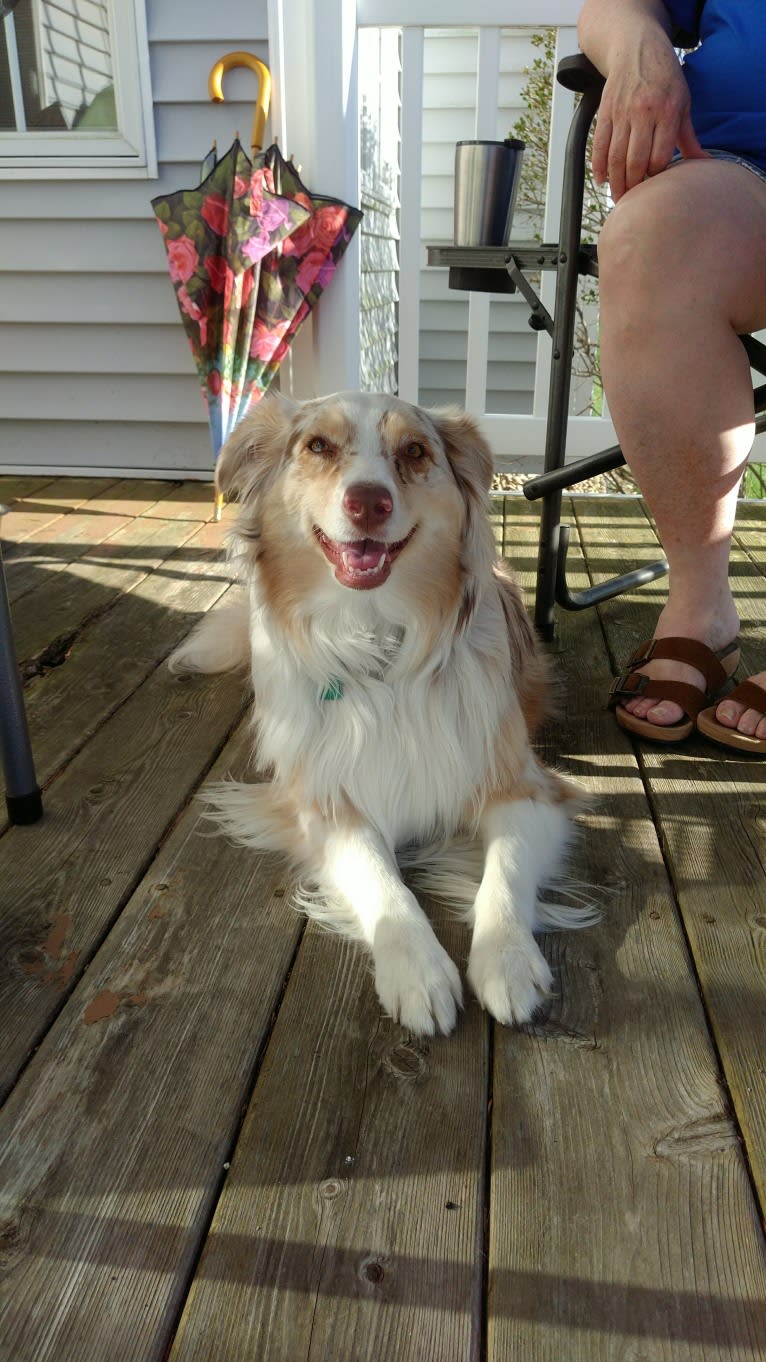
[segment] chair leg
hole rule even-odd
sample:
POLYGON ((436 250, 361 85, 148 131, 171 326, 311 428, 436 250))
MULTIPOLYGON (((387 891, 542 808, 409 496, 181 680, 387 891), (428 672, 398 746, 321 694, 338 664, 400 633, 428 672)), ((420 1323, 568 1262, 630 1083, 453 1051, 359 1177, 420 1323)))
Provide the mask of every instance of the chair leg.
MULTIPOLYGON (((566 149, 564 190, 562 198, 552 344, 551 376, 549 392, 544 469, 547 473, 562 468, 565 458, 579 261, 587 137, 598 103, 599 93, 590 91, 583 95, 571 125, 566 149)), ((544 495, 542 506, 535 613, 535 624, 544 640, 551 641, 554 633, 554 612, 561 532, 561 489, 555 487, 544 495)))
POLYGON ((552 642, 555 633, 554 610, 557 589, 561 527, 561 493, 554 490, 542 499, 540 524, 534 620, 537 631, 544 642, 552 642))
POLYGON ((42 817, 42 798, 36 779, 19 674, 16 662, 13 634, 2 555, 0 546, 0 748, 6 788, 6 803, 10 822, 17 824, 30 824, 42 817))

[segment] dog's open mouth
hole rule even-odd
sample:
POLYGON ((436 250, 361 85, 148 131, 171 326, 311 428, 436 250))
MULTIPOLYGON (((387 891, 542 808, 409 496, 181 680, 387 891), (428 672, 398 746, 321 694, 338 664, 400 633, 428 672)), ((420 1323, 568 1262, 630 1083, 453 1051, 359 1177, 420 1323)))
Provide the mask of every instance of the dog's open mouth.
POLYGON ((410 541, 415 532, 416 527, 403 539, 395 543, 387 543, 367 538, 347 542, 333 541, 318 527, 314 527, 314 533, 326 557, 335 569, 335 577, 342 585, 356 589, 371 589, 382 585, 390 575, 392 563, 410 541))

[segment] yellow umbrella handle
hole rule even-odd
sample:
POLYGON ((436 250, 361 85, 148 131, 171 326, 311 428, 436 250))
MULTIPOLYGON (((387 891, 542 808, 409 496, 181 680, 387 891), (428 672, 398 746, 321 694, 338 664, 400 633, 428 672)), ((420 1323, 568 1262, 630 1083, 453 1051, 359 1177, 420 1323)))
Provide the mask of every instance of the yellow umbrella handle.
POLYGON ((265 132, 265 125, 270 103, 272 82, 270 70, 266 64, 249 52, 243 51, 234 51, 227 54, 217 61, 211 70, 208 81, 208 90, 210 99, 215 102, 224 102, 222 81, 227 71, 237 67, 245 67, 253 71, 259 78, 259 83, 252 129, 252 152, 256 153, 262 149, 265 132))

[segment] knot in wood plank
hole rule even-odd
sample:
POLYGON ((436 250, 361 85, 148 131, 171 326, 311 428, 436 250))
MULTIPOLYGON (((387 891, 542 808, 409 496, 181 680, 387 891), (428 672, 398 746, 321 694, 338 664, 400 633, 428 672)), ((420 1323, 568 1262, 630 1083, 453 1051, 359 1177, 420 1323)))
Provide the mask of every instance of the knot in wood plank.
POLYGON ((738 1135, 732 1122, 726 1115, 706 1115, 668 1131, 655 1142, 653 1150, 656 1157, 673 1160, 706 1159, 724 1152, 738 1143, 738 1135))
POLYGON ((384 1068, 397 1079, 409 1082, 416 1082, 426 1077, 428 1072, 428 1053, 425 1047, 417 1043, 413 1038, 396 1044, 384 1057, 382 1063, 384 1068))

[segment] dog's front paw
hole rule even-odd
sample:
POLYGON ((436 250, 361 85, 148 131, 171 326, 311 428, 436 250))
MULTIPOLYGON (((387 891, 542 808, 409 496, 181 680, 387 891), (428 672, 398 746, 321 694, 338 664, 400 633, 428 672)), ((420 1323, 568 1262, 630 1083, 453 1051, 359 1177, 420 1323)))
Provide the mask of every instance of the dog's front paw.
POLYGON ((462 1005, 462 991, 460 977, 455 965, 438 941, 427 922, 383 920, 376 929, 373 946, 376 991, 383 1007, 388 1014, 408 1030, 419 1035, 432 1035, 437 1031, 447 1034, 455 1028, 458 1008, 462 1005))
POLYGON ((486 932, 472 944, 468 965, 468 979, 480 1002, 490 1014, 503 1024, 518 1024, 529 1020, 537 1008, 551 992, 552 973, 532 934, 525 931, 510 931, 506 926, 486 932))

